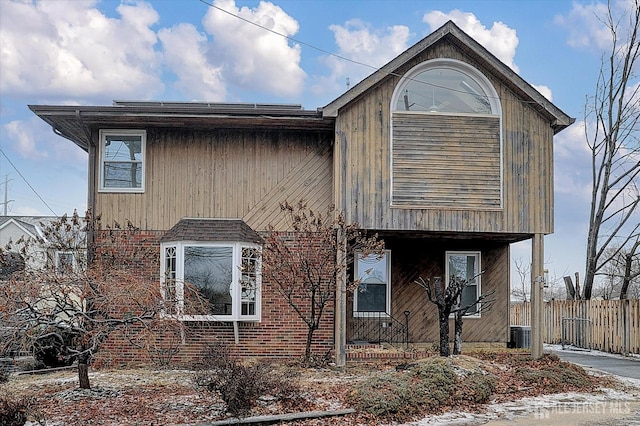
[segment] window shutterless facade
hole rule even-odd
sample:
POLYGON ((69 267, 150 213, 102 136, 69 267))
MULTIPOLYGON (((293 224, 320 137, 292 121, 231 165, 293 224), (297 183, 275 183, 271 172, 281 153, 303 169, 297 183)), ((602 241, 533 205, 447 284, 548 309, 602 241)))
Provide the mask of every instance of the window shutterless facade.
POLYGON ((386 250, 381 256, 373 255, 363 257, 361 253, 356 253, 356 259, 354 267, 355 278, 359 280, 359 284, 354 293, 354 302, 353 311, 355 317, 366 316, 373 313, 378 314, 390 314, 391 310, 391 266, 390 262, 391 252, 386 250))
POLYGON ((175 315, 184 320, 209 321, 261 321, 261 246, 244 243, 222 242, 176 242, 161 244, 162 261, 161 266, 161 287, 167 315, 175 315))
POLYGON ((100 130, 99 164, 99 192, 144 192, 145 184, 145 165, 146 131, 142 130, 100 130))
MULTIPOLYGON (((446 252, 446 274, 447 280, 446 285, 448 286, 452 276, 468 281, 462 292, 461 297, 460 306, 468 306, 477 301, 481 294, 481 256, 480 252, 452 252, 446 252)), ((480 317, 481 311, 481 307, 479 303, 469 308, 466 315, 470 317, 480 317)))

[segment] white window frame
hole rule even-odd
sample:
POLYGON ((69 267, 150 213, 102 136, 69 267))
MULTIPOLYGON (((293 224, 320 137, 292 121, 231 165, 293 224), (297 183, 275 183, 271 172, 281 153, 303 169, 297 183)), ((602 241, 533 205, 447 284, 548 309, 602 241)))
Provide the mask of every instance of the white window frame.
MULTIPOLYGON (((175 303, 174 314, 164 314, 168 316, 172 316, 184 321, 226 321, 261 322, 261 290, 262 258, 260 253, 256 266, 255 313, 250 315, 242 315, 242 305, 245 300, 242 299, 242 283, 243 273, 241 269, 242 265, 242 252, 243 248, 257 249, 261 254, 261 245, 242 242, 215 242, 181 241, 179 242, 162 243, 160 250, 161 261, 160 276, 162 297, 166 300, 169 295, 167 291, 170 278, 174 280, 175 303), (185 272, 184 268, 185 252, 185 247, 232 247, 232 276, 230 290, 232 301, 232 311, 231 315, 218 314, 184 315, 184 278, 185 272), (175 248, 175 277, 170 277, 171 271, 167 271, 166 253, 168 248, 175 248)), ((174 303, 170 299, 168 303, 174 303)))
POLYGON ((98 192, 126 193, 145 193, 145 188, 146 151, 146 141, 147 135, 145 130, 121 129, 101 129, 99 133, 99 151, 98 192), (123 161, 106 161, 106 138, 109 136, 140 136, 141 140, 141 161, 125 161, 128 163, 141 163, 141 178, 140 187, 106 187, 105 184, 104 168, 106 163, 125 162, 123 161))
POLYGON ((504 152, 503 119, 502 108, 500 98, 494 86, 488 78, 479 70, 470 64, 459 60, 446 58, 436 58, 419 63, 406 73, 400 80, 394 89, 391 97, 390 106, 390 123, 389 130, 390 152, 389 160, 390 174, 390 193, 391 207, 396 207, 393 202, 394 198, 393 189, 393 171, 394 169, 393 158, 394 141, 393 116, 397 113, 401 114, 406 113, 396 108, 399 98, 403 96, 403 92, 408 82, 414 79, 420 74, 431 69, 437 69, 439 68, 455 70, 466 75, 481 87, 487 96, 491 109, 491 114, 463 113, 442 113, 426 111, 411 111, 410 114, 442 115, 465 116, 495 116, 499 117, 500 134, 499 137, 500 151, 499 155, 500 167, 500 205, 502 206, 504 202, 504 152))
MULTIPOLYGON (((353 317, 366 317, 378 314, 383 314, 382 316, 391 316, 391 292, 392 288, 391 277, 391 250, 385 250, 381 259, 379 259, 380 262, 384 261, 386 263, 384 269, 386 272, 386 291, 385 312, 379 311, 358 311, 358 295, 360 291, 360 286, 354 290, 353 305, 353 317)), ((359 265, 359 261, 362 257, 362 253, 356 250, 354 258, 354 277, 359 280, 362 280, 367 272, 366 271, 360 271, 359 265)), ((377 257, 377 255, 373 254, 368 256, 373 258, 377 257)))
MULTIPOLYGON (((465 62, 453 59, 443 58, 437 58, 420 63, 407 72, 400 80, 395 88, 391 98, 390 109, 392 113, 397 112, 401 113, 405 111, 396 109, 399 99, 403 96, 403 92, 407 84, 423 72, 435 69, 448 69, 456 71, 466 75, 472 80, 480 86, 485 93, 491 109, 491 115, 502 116, 502 110, 499 95, 490 80, 481 72, 471 65, 465 62)), ((440 113, 428 111, 411 111, 412 113, 439 114, 483 116, 488 114, 474 113, 440 113)))
POLYGON ((71 265, 70 263, 71 268, 70 272, 76 272, 78 267, 77 263, 76 254, 72 251, 66 250, 57 250, 55 253, 55 270, 57 274, 62 274, 65 272, 62 268, 61 261, 61 256, 65 255, 71 255, 71 265))
MULTIPOLYGON (((450 281, 451 274, 449 265, 450 261, 449 260, 451 256, 472 256, 476 258, 473 275, 475 276, 476 285, 475 283, 476 291, 476 301, 482 293, 481 286, 481 273, 482 269, 481 260, 481 251, 445 251, 445 271, 446 281, 445 285, 448 286, 450 281)), ((477 306, 477 313, 465 315, 465 318, 481 318, 482 305, 480 302, 477 306)), ((453 313, 450 317, 454 317, 453 313)))

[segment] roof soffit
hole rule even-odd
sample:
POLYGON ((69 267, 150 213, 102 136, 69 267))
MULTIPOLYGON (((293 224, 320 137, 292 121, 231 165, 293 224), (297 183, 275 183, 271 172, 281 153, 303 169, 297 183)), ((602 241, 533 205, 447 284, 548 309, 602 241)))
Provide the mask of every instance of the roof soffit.
POLYGON ((116 102, 113 106, 85 106, 29 105, 30 109, 44 121, 51 125, 55 133, 68 139, 87 152, 92 142, 92 133, 99 129, 115 129, 164 127, 212 130, 275 130, 325 132, 333 132, 335 121, 331 118, 324 118, 319 111, 274 107, 270 106, 253 108, 237 107, 232 104, 212 104, 166 103, 158 102, 138 103, 134 102, 120 103, 116 102))

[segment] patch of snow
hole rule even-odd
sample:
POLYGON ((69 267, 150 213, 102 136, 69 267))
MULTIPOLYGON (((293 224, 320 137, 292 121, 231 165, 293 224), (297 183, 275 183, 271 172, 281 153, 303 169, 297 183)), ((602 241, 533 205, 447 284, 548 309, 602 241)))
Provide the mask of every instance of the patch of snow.
MULTIPOLYGON (((620 382, 627 386, 625 390, 606 388, 599 392, 591 394, 583 393, 563 393, 523 398, 518 400, 489 405, 485 413, 474 413, 461 411, 429 416, 415 422, 405 423, 399 426, 468 426, 483 425, 492 420, 511 421, 518 418, 547 419, 552 413, 602 413, 607 412, 628 415, 640 399, 640 380, 625 377, 613 376, 620 382)), ((609 354, 597 351, 591 351, 599 353, 595 356, 610 356, 622 358, 626 358, 621 355, 609 354)), ((561 346, 545 345, 545 350, 561 350, 561 346)), ((603 377, 611 374, 602 373, 603 377)))
POLYGON ((618 412, 622 414, 628 414, 632 403, 636 403, 640 397, 640 388, 631 393, 607 389, 603 392, 596 394, 572 393, 566 393, 524 398, 519 400, 490 405, 486 413, 451 412, 440 415, 429 416, 416 422, 405 423, 399 426, 426 426, 467 425, 472 426, 484 424, 492 420, 507 420, 511 421, 520 417, 547 418, 550 413, 563 413, 618 412))

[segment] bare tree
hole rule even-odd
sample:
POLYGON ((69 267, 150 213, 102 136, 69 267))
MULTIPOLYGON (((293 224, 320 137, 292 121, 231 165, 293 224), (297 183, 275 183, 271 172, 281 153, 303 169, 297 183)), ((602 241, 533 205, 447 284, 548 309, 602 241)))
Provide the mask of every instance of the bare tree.
POLYGON ((591 299, 595 276, 625 247, 637 240, 640 227, 636 210, 640 202, 639 177, 640 172, 638 126, 640 115, 640 85, 637 81, 636 67, 640 53, 640 0, 631 0, 629 13, 619 18, 615 17, 610 2, 607 16, 602 19, 611 37, 611 51, 603 58, 594 95, 588 99, 585 109, 585 122, 595 124, 592 131, 585 125, 586 139, 592 155, 592 188, 589 231, 587 239, 586 270, 582 299, 591 299), (617 246, 620 250, 606 251, 611 246, 617 246))
POLYGON ((449 340, 450 333, 449 322, 450 317, 453 313, 455 319, 454 328, 455 335, 454 342, 454 354, 457 355, 461 353, 462 339, 462 321, 464 316, 474 307, 481 305, 483 311, 489 308, 493 301, 487 299, 493 292, 484 293, 471 303, 463 305, 461 301, 462 294, 469 281, 452 275, 448 285, 445 284, 441 277, 434 277, 432 286, 430 280, 425 280, 421 277, 414 282, 419 285, 426 291, 429 301, 437 306, 438 310, 439 326, 439 338, 440 356, 446 357, 450 356, 449 340))
MULTIPOLYGON (((353 262, 353 253, 357 250, 364 255, 382 255, 385 243, 377 239, 377 235, 366 236, 358 228, 357 224, 347 224, 342 213, 336 211, 331 207, 325 212, 317 212, 310 209, 303 200, 292 206, 286 201, 280 205, 282 212, 287 218, 291 232, 278 232, 271 228, 265 239, 263 254, 264 274, 275 284, 275 288, 304 322, 308 329, 303 362, 308 365, 312 360, 312 345, 315 331, 319 328, 326 309, 335 297, 337 278, 344 274, 346 266, 353 262), (345 257, 347 265, 342 265, 336 262, 336 255, 346 247, 345 257)), ((346 288, 351 291, 358 287, 358 282, 354 279, 346 288)))
POLYGON ((619 296, 620 299, 625 299, 629 298, 630 289, 634 281, 635 283, 635 296, 638 297, 638 292, 640 292, 640 284, 637 283, 640 278, 640 237, 636 236, 635 242, 631 245, 630 249, 622 253, 621 254, 624 260, 624 270, 622 278, 622 283, 619 296))
MULTIPOLYGON (((163 306, 159 287, 152 279, 139 272, 135 259, 144 259, 141 253, 134 253, 124 239, 132 236, 137 230, 129 224, 124 230, 117 226, 105 229, 100 247, 88 247, 96 254, 91 265, 86 265, 86 231, 89 226, 100 230, 89 214, 84 218, 80 218, 75 211, 72 217, 63 216, 60 220, 43 226, 44 236, 40 241, 24 241, 16 242, 22 254, 27 255, 29 244, 36 243, 45 245, 49 248, 45 266, 38 268, 28 268, 12 273, 0 286, 0 322, 12 332, 1 344, 7 345, 19 343, 23 348, 44 350, 60 358, 66 363, 77 361, 80 388, 90 388, 88 366, 92 358, 100 349, 102 344, 115 330, 134 325, 144 326, 148 321, 156 319, 163 306)), ((140 244, 140 250, 153 250, 152 245, 140 244)), ((147 256, 158 257, 155 250, 147 256)))
MULTIPOLYGON (((462 339, 463 321, 464 317, 468 315, 470 310, 480 305, 482 312, 488 312, 495 301, 495 299, 488 299, 495 293, 495 289, 482 294, 473 302, 466 305, 462 304, 462 297, 459 297, 457 305, 452 311, 454 318, 454 338, 453 355, 460 355, 462 352, 462 339)), ((468 282, 462 279, 462 283, 458 283, 464 288, 468 282)))
POLYGON ((512 287, 511 294, 512 296, 516 297, 526 303, 528 301, 530 290, 530 284, 529 280, 530 272, 530 267, 520 258, 514 260, 514 264, 519 280, 516 287, 512 287))

